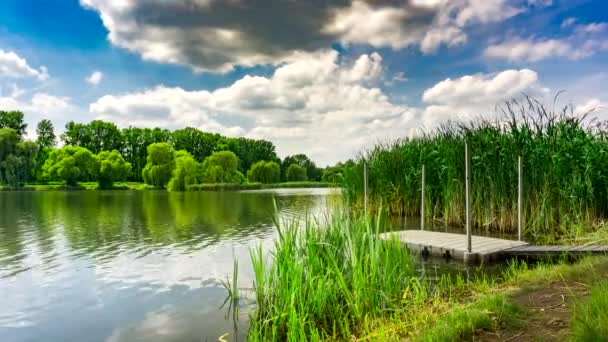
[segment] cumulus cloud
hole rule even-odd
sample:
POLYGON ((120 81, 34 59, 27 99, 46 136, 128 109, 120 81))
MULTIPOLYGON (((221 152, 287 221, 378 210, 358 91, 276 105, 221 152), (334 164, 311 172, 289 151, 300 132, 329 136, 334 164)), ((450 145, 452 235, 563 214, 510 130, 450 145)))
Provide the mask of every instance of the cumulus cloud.
POLYGON ((423 92, 423 101, 428 105, 424 110, 424 124, 430 127, 450 119, 464 120, 481 115, 487 117, 492 117, 495 113, 495 106, 507 100, 520 97, 524 94, 541 99, 549 94, 549 90, 541 85, 538 75, 535 71, 527 69, 507 70, 494 74, 481 74, 468 75, 453 79, 449 78, 439 82, 423 92))
POLYGON ((38 69, 31 67, 28 63, 26 59, 21 57, 13 51, 6 51, 0 48, 0 77, 5 76, 13 78, 34 78, 43 81, 49 78, 48 72, 45 66, 42 66, 38 69))
POLYGON ((90 105, 90 110, 99 118, 116 122, 123 126, 133 125, 137 126, 177 128, 192 126, 208 131, 266 139, 274 141, 281 155, 305 151, 322 164, 353 156, 362 147, 379 139, 407 135, 406 129, 416 117, 418 110, 394 104, 375 84, 381 80, 383 72, 382 58, 378 53, 365 54, 351 61, 341 61, 336 51, 326 51, 279 67, 271 77, 246 76, 226 87, 208 91, 191 91, 180 88, 160 86, 144 91, 125 94, 104 96, 90 105))
POLYGON ((576 25, 577 18, 567 18, 562 22, 561 27, 563 29, 573 28, 572 32, 569 36, 557 38, 541 38, 531 37, 527 38, 513 37, 499 43, 491 45, 484 50, 484 56, 491 58, 506 59, 512 61, 519 61, 536 62, 551 58, 563 58, 571 60, 578 60, 590 57, 600 52, 608 49, 608 39, 600 34, 608 28, 608 24, 602 22, 598 23, 580 24, 576 25))
POLYGON ((104 76, 104 74, 100 71, 93 71, 85 80, 86 80, 86 82, 92 85, 98 85, 102 80, 104 76))
POLYGON ((522 0, 509 1, 503 0, 408 0, 396 1, 388 0, 306 1, 260 0, 250 1, 236 0, 230 1, 208 0, 129 0, 119 1, 97 0, 80 0, 82 6, 98 12, 108 32, 108 38, 111 43, 139 54, 144 60, 188 66, 197 71, 228 72, 236 66, 279 65, 296 60, 304 55, 328 48, 332 43, 359 44, 397 49, 423 44, 422 51, 429 54, 443 44, 451 46, 465 43, 467 39, 465 30, 468 26, 500 22, 527 10, 530 4, 522 0))
POLYGON ((0 108, 3 110, 16 110, 24 112, 26 121, 28 125, 27 132, 28 139, 36 139, 35 133, 36 125, 41 119, 50 119, 54 124, 56 130, 61 130, 69 118, 78 117, 83 120, 87 120, 87 115, 83 116, 82 110, 72 103, 70 98, 66 97, 57 96, 42 92, 38 92, 28 95, 28 91, 21 89, 15 85, 9 85, 4 87, 0 87, 0 108))

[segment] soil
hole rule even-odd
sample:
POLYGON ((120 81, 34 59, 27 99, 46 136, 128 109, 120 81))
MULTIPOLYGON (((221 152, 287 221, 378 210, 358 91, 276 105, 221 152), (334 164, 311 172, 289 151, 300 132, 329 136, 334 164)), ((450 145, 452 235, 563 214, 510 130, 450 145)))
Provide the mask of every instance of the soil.
POLYGON ((520 291, 512 296, 512 300, 519 306, 527 310, 526 321, 522 328, 518 330, 510 329, 502 331, 482 331, 475 337, 475 341, 532 341, 536 342, 543 341, 566 341, 568 337, 570 324, 572 317, 572 310, 576 302, 589 296, 589 289, 587 285, 571 281, 552 283, 541 288, 520 291))

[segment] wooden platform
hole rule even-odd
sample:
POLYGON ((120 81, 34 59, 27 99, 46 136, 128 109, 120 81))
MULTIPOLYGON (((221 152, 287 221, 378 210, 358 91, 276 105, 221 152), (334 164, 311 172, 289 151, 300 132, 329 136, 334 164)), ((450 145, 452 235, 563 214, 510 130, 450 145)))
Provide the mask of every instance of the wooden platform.
POLYGON ((401 242, 407 245, 410 250, 424 254, 430 255, 441 256, 464 260, 468 262, 475 262, 496 260, 503 257, 502 251, 517 247, 529 245, 525 242, 508 240, 476 236, 472 236, 472 254, 466 253, 467 249, 467 235, 459 234, 417 230, 405 230, 401 231, 390 232, 381 234, 381 239, 390 239, 394 237, 398 238, 401 242))
POLYGON ((465 234, 460 234, 415 230, 405 230, 383 233, 380 237, 385 240, 396 238, 404 244, 412 251, 428 255, 432 255, 458 259, 468 262, 483 262, 496 260, 511 256, 532 256, 574 254, 608 254, 608 245, 556 246, 534 246, 522 241, 518 241, 476 236, 472 236, 472 253, 467 253, 467 238, 465 234))

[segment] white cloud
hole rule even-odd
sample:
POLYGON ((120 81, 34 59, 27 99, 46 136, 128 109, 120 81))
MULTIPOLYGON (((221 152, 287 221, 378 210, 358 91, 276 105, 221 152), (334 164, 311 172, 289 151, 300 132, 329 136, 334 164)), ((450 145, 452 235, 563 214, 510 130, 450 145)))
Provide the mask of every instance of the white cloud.
POLYGON ((101 71, 97 71, 97 70, 93 72, 84 80, 89 83, 93 85, 98 85, 103 79, 104 75, 101 71))
POLYGON ((608 102, 605 102, 597 98, 591 98, 581 104, 576 106, 574 110, 576 114, 581 114, 590 113, 594 115, 600 114, 608 110, 608 102))
POLYGON ((605 31, 608 27, 608 23, 602 22, 598 23, 593 23, 577 25, 574 30, 579 33, 601 33, 605 31))
POLYGON ((25 90, 21 89, 14 85, 9 85, 5 90, 0 87, 0 108, 3 110, 18 110, 24 112, 27 125, 28 123, 27 134, 28 139, 36 139, 35 131, 37 123, 43 119, 50 119, 55 126, 56 133, 62 129, 67 121, 71 120, 71 118, 77 117, 81 120, 88 120, 87 115, 83 116, 83 111, 71 102, 71 99, 67 97, 56 96, 42 92, 34 92, 31 96, 27 96, 25 90))
POLYGON ((31 67, 28 63, 26 59, 21 57, 14 52, 0 49, 0 77, 5 76, 15 78, 22 78, 31 77, 43 81, 49 78, 48 72, 45 66, 42 66, 38 69, 31 67))
POLYGON ((541 100, 551 92, 541 85, 536 72, 528 69, 507 70, 494 74, 480 74, 468 75, 453 79, 449 78, 437 83, 423 93, 423 101, 428 105, 424 110, 424 126, 432 127, 448 120, 466 120, 477 116, 492 117, 498 115, 494 108, 503 102, 512 98, 518 98, 525 94, 541 100))
POLYGON ((570 17, 568 18, 567 18, 562 22, 560 27, 563 29, 566 28, 571 27, 578 19, 574 17, 570 17))
POLYGON ((231 71, 235 66, 278 65, 294 61, 306 54, 313 54, 328 47, 335 42, 401 49, 412 46, 419 46, 425 54, 435 51, 443 44, 453 46, 465 43, 467 39, 466 29, 474 25, 484 25, 503 21, 528 10, 531 4, 523 0, 508 1, 504 0, 410 0, 406 1, 380 0, 375 1, 355 0, 340 2, 318 2, 271 0, 261 1, 163 0, 130 0, 118 1, 96 0, 80 0, 81 5, 98 12, 108 32, 108 39, 112 44, 129 50, 140 55, 144 60, 188 66, 196 71, 225 72, 231 71))
POLYGON ((232 136, 240 135, 271 140, 275 143, 280 155, 305 152, 321 164, 332 163, 352 156, 362 148, 380 139, 406 135, 408 126, 416 116, 418 110, 394 104, 373 84, 380 81, 382 72, 382 57, 376 53, 362 55, 353 61, 339 63, 339 57, 336 51, 326 51, 279 67, 271 77, 245 76, 227 87, 209 91, 190 91, 162 86, 136 93, 104 96, 90 105, 90 110, 99 118, 116 122, 122 126, 156 126, 170 128, 193 126, 203 130, 224 133, 232 136))
POLYGON ((563 58, 571 60, 580 60, 592 56, 601 51, 608 49, 608 40, 600 39, 590 39, 584 40, 565 38, 567 39, 540 39, 528 38, 530 39, 515 38, 488 47, 484 52, 485 57, 505 59, 512 61, 520 61, 537 62, 545 59, 554 58, 563 58))

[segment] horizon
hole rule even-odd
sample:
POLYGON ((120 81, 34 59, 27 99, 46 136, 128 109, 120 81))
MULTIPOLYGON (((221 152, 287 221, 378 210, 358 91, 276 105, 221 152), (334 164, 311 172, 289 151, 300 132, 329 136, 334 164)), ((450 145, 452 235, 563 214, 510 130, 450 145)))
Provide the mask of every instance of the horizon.
MULTIPOLYGON (((604 15, 608 4, 598 1, 521 0, 517 1, 404 1, 398 5, 389 1, 349 1, 338 4, 271 1, 249 3, 184 0, 172 2, 130 0, 122 3, 101 0, 61 1, 56 2, 7 0, 0 5, 0 110, 19 110, 25 113, 29 138, 35 138, 36 123, 45 118, 53 121, 58 137, 68 121, 87 123, 97 119, 112 122, 123 128, 130 127, 178 129, 188 127, 232 137, 263 139, 273 143, 280 157, 304 152, 321 167, 349 159, 377 142, 410 136, 451 120, 466 120, 483 114, 486 119, 498 116, 494 105, 524 93, 547 103, 562 89, 558 104, 574 104, 576 112, 608 106, 608 95, 601 90, 608 80, 608 22, 604 15)), ((604 120, 607 111, 601 110, 593 114, 604 120)))

